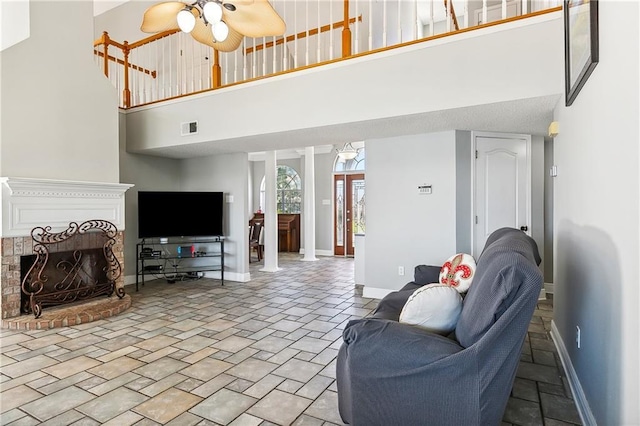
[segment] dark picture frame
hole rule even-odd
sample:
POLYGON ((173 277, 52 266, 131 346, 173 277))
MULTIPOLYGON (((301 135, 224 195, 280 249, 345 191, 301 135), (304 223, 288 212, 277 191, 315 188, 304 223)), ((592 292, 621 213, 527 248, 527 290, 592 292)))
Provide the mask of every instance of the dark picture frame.
POLYGON ((572 104, 599 61, 598 24, 598 0, 564 0, 565 63, 565 103, 567 107, 572 104))

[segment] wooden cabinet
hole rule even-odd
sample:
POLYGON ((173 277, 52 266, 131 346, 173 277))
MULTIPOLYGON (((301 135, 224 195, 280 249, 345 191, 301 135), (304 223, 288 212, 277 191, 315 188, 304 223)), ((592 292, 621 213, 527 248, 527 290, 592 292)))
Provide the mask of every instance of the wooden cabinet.
MULTIPOLYGON (((282 213, 278 215, 278 251, 283 252, 299 252, 300 248, 300 214, 288 214, 282 213)), ((252 225, 256 222, 262 222, 264 226, 264 213, 255 213, 249 224, 252 225)))

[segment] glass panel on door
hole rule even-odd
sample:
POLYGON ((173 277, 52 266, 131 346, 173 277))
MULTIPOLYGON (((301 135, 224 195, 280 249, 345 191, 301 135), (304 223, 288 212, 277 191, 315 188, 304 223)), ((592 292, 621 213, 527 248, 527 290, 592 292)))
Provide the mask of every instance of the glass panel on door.
POLYGON ((365 230, 365 185, 364 174, 358 174, 334 175, 335 207, 334 217, 335 223, 334 255, 354 256, 355 233, 364 234, 365 230))

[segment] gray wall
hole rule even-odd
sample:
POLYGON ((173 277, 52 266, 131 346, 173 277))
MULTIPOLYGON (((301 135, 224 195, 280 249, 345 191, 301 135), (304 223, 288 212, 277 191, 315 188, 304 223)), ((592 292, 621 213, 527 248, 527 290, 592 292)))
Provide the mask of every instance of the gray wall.
POLYGON ((549 138, 545 138, 544 147, 544 227, 544 273, 545 283, 553 283, 553 270, 554 258, 553 253, 554 229, 553 225, 554 221, 553 210, 554 188, 554 178, 550 176, 550 168, 554 165, 553 150, 553 141, 549 138))
POLYGON ((335 153, 331 152, 326 154, 315 154, 315 202, 316 212, 315 216, 316 222, 315 236, 316 250, 321 250, 327 252, 333 253, 333 169, 335 157, 335 153), (324 200, 329 200, 330 204, 325 206, 322 202, 324 200))
POLYGON ((30 37, 0 52, 2 79, 0 83, 1 101, 0 132, 0 176, 26 177, 103 182, 119 182, 118 155, 118 119, 116 90, 104 77, 94 62, 91 42, 93 34, 93 8, 91 2, 74 2, 30 1, 30 37))
POLYGON ((464 253, 472 253, 472 245, 471 241, 472 229, 472 208, 471 203, 472 181, 471 175, 472 149, 471 132, 467 131, 455 131, 456 144, 455 147, 456 169, 456 251, 464 253))
POLYGON ((120 153, 119 157, 120 165, 120 181, 135 185, 125 193, 125 221, 126 225, 125 238, 125 276, 129 277, 128 281, 135 279, 136 245, 138 241, 138 191, 172 191, 180 189, 180 160, 164 158, 135 154, 126 153, 126 114, 120 112, 119 116, 120 130, 120 153))
POLYGON ((640 8, 637 2, 599 2, 599 63, 572 105, 566 108, 563 99, 555 109, 554 118, 560 123, 560 134, 553 140, 554 160, 558 168, 558 175, 554 180, 555 274, 554 287, 554 324, 593 415, 594 425, 640 425, 640 350, 638 342, 640 323, 639 261, 640 255, 639 168, 640 67, 637 53, 640 49, 638 23, 640 8), (575 344, 576 326, 581 328, 581 349, 575 344))
POLYGON ((419 264, 441 264, 450 256, 456 253, 456 131, 443 132, 382 139, 366 140, 367 168, 366 180, 367 190, 367 229, 365 241, 366 252, 365 265, 366 287, 396 290, 413 279, 413 268, 419 264), (433 185, 432 195, 418 195, 418 186, 425 183, 433 185), (398 266, 405 267, 405 276, 398 275, 398 266))
POLYGON ((541 271, 544 271, 546 261, 544 248, 545 236, 545 230, 544 223, 545 218, 544 209, 544 138, 540 136, 532 136, 531 141, 531 235, 537 244, 539 253, 542 259, 540 267, 541 271))
MULTIPOLYGON (((315 234, 316 242, 316 250, 321 250, 325 252, 332 252, 333 248, 333 226, 332 205, 323 205, 321 200, 332 200, 332 181, 333 163, 336 155, 333 152, 325 154, 315 154, 315 191, 316 197, 315 201, 316 207, 316 230, 315 234)), ((260 193, 260 185, 264 176, 264 161, 250 161, 250 177, 251 187, 249 193, 252 201, 249 208, 250 216, 258 209, 260 193)), ((285 159, 277 160, 277 165, 287 165, 295 169, 299 174, 304 183, 304 158, 297 158, 295 159, 285 159)), ((301 247, 304 247, 304 229, 301 229, 301 247)), ((301 227, 304 228, 304 207, 301 216, 301 227)))
MULTIPOLYGON (((225 273, 229 274, 230 279, 244 281, 249 279, 248 264, 248 190, 248 172, 249 162, 247 153, 237 153, 182 160, 180 166, 180 190, 203 191, 223 191, 226 198, 224 213, 225 253, 225 273), (233 196, 233 202, 228 202, 228 196, 233 196)), ((206 206, 200 206, 196 208, 206 208, 206 206)))

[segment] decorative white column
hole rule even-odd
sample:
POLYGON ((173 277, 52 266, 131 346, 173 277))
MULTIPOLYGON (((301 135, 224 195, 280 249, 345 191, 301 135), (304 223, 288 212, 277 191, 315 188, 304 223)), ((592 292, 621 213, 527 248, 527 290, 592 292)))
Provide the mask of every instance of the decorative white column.
POLYGON ((315 256, 315 162, 314 147, 305 147, 304 197, 304 207, 303 211, 304 217, 304 254, 303 261, 315 261, 319 260, 315 256))
POLYGON ((276 151, 267 151, 265 157, 265 195, 264 218, 264 241, 265 245, 264 262, 264 266, 260 271, 267 272, 275 272, 279 270, 278 265, 278 218, 276 202, 276 180, 277 176, 276 151))

